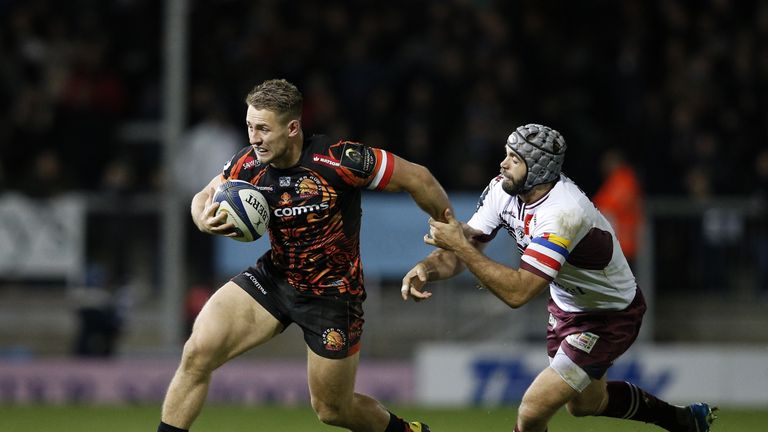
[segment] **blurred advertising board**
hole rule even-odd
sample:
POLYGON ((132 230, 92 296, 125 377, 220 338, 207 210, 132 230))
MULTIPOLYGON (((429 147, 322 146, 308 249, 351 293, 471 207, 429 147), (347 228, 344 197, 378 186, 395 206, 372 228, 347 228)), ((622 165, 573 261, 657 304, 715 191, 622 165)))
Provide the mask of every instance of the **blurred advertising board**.
MULTIPOLYGON (((95 360, 76 359, 46 360, 0 360, 0 404, 70 404, 74 403, 113 404, 159 403, 163 398, 178 363, 177 359, 95 360)), ((236 360, 223 366, 214 373, 208 397, 211 403, 254 404, 262 403, 309 404, 305 361, 281 360, 259 361, 236 360)), ((356 389, 384 401, 398 403, 410 402, 413 397, 413 385, 412 366, 410 362, 366 362, 359 367, 356 389)))
MULTIPOLYGON (((768 348, 720 346, 669 346, 637 345, 622 356, 608 372, 608 380, 629 381, 650 392, 673 403, 685 404, 700 401, 723 405, 764 406, 768 403, 768 348)), ((544 342, 540 344, 494 344, 490 345, 444 344, 425 345, 418 351, 416 361, 416 402, 426 405, 448 406, 516 404, 520 401, 525 390, 535 377, 548 363, 544 342)))
POLYGON ((46 199, 34 199, 15 194, 0 195, 0 277, 7 279, 64 279, 72 281, 77 280, 84 268, 84 233, 86 206, 81 198, 74 196, 64 196, 46 199))

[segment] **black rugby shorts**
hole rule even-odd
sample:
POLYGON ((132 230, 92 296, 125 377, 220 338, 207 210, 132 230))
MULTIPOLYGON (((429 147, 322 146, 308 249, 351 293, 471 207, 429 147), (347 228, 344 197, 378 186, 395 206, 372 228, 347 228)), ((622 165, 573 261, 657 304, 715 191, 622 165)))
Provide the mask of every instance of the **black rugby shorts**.
POLYGON ((286 327, 295 322, 302 329, 305 342, 312 351, 324 358, 337 359, 348 357, 359 351, 364 320, 363 316, 362 299, 346 295, 332 296, 321 296, 300 292, 284 280, 270 272, 263 258, 231 280, 247 292, 286 327))

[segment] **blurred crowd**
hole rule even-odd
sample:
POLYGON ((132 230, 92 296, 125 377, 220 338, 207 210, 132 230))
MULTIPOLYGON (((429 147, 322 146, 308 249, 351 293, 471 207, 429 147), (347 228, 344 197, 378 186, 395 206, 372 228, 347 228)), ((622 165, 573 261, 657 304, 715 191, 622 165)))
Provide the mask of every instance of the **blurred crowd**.
MULTIPOLYGON (((189 160, 210 161, 246 143, 243 96, 256 82, 281 76, 297 84, 305 96, 304 130, 329 134, 383 147, 429 167, 449 190, 478 190, 497 171, 505 137, 518 125, 530 122, 545 123, 563 132, 570 146, 564 170, 592 194, 602 182, 598 161, 602 154, 617 148, 635 168, 648 195, 767 195, 768 169, 768 0, 648 0, 565 2, 475 0, 309 1, 189 0, 189 134, 189 160), (221 148, 216 152, 207 151, 211 141, 221 148)), ((65 6, 52 0, 2 0, 0 12, 0 186, 42 196, 69 190, 116 192, 155 191, 169 171, 160 165, 162 147, 157 140, 130 133, 137 126, 162 120, 163 2, 152 0, 72 0, 65 6)))
MULTIPOLYGON (((564 169, 595 201, 616 227, 626 254, 634 264, 644 196, 674 196, 702 200, 723 196, 752 197, 768 203, 768 0, 646 0, 558 2, 530 0, 292 0, 189 0, 188 54, 185 132, 173 166, 164 166, 160 131, 163 110, 164 20, 166 0, 0 0, 0 192, 15 190, 38 198, 78 190, 104 195, 153 194, 170 178, 188 198, 210 180, 237 148, 246 144, 244 95, 255 85, 268 78, 287 78, 305 93, 304 127, 307 133, 324 133, 381 147, 429 167, 448 190, 479 192, 497 171, 507 134, 523 123, 543 123, 564 133, 569 146, 564 169)), ((657 225, 659 268, 658 293, 727 285, 726 277, 741 278, 736 261, 756 267, 753 286, 768 288, 768 229, 763 222, 756 228, 732 214, 714 210, 696 224, 687 219, 657 225), (743 232, 749 232, 755 247, 743 248, 743 232), (681 271, 677 262, 698 262, 681 271)), ((119 300, 134 279, 157 279, 157 215, 117 215, 89 215, 88 274, 95 274, 93 286, 112 287, 105 307, 79 309, 82 328, 76 352, 111 353, 112 345, 91 343, 116 338, 123 324, 119 300)), ((199 235, 187 219, 191 287, 185 310, 190 320, 211 291, 211 238, 199 235)))

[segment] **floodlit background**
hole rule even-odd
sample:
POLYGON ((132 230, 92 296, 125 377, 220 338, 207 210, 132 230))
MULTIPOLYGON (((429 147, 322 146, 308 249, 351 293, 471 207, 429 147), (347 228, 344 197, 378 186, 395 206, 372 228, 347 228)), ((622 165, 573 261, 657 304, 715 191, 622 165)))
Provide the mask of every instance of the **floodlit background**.
MULTIPOLYGON (((733 406, 768 407, 768 0, 565 2, 471 0, 366 2, 362 1, 110 0, 4 0, 0 8, 0 404, 147 403, 158 407, 194 316, 211 291, 253 261, 269 245, 265 238, 251 245, 206 237, 193 229, 187 210, 190 198, 217 173, 232 153, 247 143, 243 98, 253 85, 270 78, 287 78, 305 94, 304 131, 366 142, 427 166, 448 190, 461 218, 468 218, 481 191, 498 170, 506 138, 517 125, 540 122, 561 131, 569 144, 564 171, 601 204, 616 222, 630 222, 620 237, 650 304, 641 341, 612 370, 615 379, 629 379, 678 403, 701 399, 733 406), (636 208, 641 219, 610 213, 623 201, 636 208)), ((515 404, 535 373, 544 366, 545 297, 517 311, 506 307, 467 276, 433 286, 434 299, 418 304, 399 300, 400 278, 429 248, 421 243, 427 218, 405 195, 365 194, 362 249, 369 292, 359 388, 395 404, 449 406, 515 404)), ((210 400, 236 404, 305 404, 304 347, 299 331, 294 329, 221 370, 215 379, 210 400)), ((517 263, 515 246, 499 237, 488 254, 512 266, 517 263)))

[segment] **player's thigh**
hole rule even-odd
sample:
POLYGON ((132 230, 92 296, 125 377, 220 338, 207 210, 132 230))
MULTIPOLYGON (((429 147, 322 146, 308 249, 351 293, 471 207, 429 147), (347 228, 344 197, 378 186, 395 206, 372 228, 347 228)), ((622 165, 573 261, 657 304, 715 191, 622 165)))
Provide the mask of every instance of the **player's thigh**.
POLYGON ((534 380, 525 393, 521 405, 519 414, 522 418, 542 420, 548 420, 552 415, 569 401, 577 396, 578 392, 562 379, 556 371, 547 366, 534 380))
POLYGON ((359 361, 359 353, 340 359, 333 359, 322 357, 308 348, 308 384, 313 404, 320 403, 344 406, 350 402, 354 393, 355 378, 359 361))
POLYGON ((244 352, 269 340, 282 331, 283 327, 279 321, 245 291, 233 282, 228 282, 212 295, 199 314, 194 324, 192 333, 185 347, 185 351, 190 350, 211 357, 220 364, 244 352))

